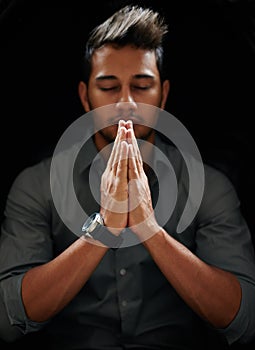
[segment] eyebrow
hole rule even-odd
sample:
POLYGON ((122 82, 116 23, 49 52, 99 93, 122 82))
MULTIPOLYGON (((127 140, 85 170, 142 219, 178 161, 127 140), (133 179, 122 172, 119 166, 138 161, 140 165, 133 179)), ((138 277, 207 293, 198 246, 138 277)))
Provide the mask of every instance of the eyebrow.
POLYGON ((133 78, 138 79, 145 79, 143 78, 148 79, 154 79, 154 76, 153 75, 145 74, 137 74, 133 76, 135 77, 133 78))
POLYGON ((103 75, 96 77, 96 81, 111 80, 115 80, 117 79, 116 76, 112 75, 103 75))
MULTIPOLYGON (((96 76, 96 81, 113 80, 117 80, 117 77, 113 75, 101 75, 97 77, 96 76)), ((154 76, 153 75, 145 74, 137 74, 132 77, 135 79, 154 79, 154 76)))

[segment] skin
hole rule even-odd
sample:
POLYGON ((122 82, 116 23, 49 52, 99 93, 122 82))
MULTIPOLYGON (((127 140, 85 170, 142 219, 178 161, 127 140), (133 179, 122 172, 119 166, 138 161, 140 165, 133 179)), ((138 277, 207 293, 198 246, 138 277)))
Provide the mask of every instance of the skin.
MULTIPOLYGON (((83 81, 79 85, 79 96, 86 112, 108 104, 114 104, 121 113, 121 119, 117 125, 110 126, 95 134, 95 141, 98 151, 115 139, 101 183, 101 211, 106 225, 117 235, 125 226, 130 226, 142 242, 166 278, 190 307, 199 315, 214 326, 219 328, 228 326, 235 316, 240 306, 241 298, 241 290, 239 282, 233 274, 208 265, 202 261, 158 225, 154 216, 147 176, 143 164, 142 150, 137 146, 137 138, 142 138, 152 143, 154 142, 154 132, 150 128, 135 124, 136 120, 130 120, 130 108, 134 114, 137 110, 137 103, 145 103, 164 108, 169 89, 169 81, 161 82, 157 68, 154 53, 144 50, 139 50, 129 46, 119 49, 106 45, 94 53, 92 61, 92 72, 87 86, 83 81), (121 213, 116 213, 115 206, 117 201, 121 201, 123 205, 121 213), (137 198, 139 205, 134 208, 133 203, 137 204, 137 198)), ((24 304, 28 317, 35 321, 45 321, 63 309, 82 288, 108 249, 101 244, 97 245, 80 238, 53 260, 41 266, 33 268, 25 274, 22 284, 22 295, 24 304)))

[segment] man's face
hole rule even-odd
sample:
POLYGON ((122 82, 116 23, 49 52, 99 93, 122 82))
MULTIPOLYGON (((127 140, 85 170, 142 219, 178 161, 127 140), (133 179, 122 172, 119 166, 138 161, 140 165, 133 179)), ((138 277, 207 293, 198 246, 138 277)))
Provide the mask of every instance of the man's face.
POLYGON ((104 138, 107 143, 112 142, 116 136, 118 120, 122 119, 127 120, 132 119, 134 126, 135 134, 137 138, 148 139, 153 131, 151 128, 139 124, 147 123, 150 125, 154 125, 156 121, 156 115, 155 111, 150 113, 148 108, 144 109, 139 107, 139 103, 164 108, 168 92, 168 82, 164 82, 162 87, 156 63, 155 53, 152 51, 138 49, 131 46, 126 46, 122 48, 117 48, 110 45, 106 45, 94 52, 92 59, 92 68, 88 86, 84 86, 83 94, 80 93, 81 99, 85 108, 86 112, 108 105, 114 106, 107 113, 105 109, 101 114, 99 108, 100 118, 95 118, 95 126, 100 129, 100 135, 104 138), (111 123, 115 125, 103 127, 111 123))

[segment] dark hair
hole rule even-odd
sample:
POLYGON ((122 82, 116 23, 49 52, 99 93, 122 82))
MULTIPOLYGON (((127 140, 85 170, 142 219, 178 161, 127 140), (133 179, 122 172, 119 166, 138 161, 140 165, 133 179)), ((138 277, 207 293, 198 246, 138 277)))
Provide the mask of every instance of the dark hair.
POLYGON ((164 80, 163 55, 163 39, 168 30, 167 24, 164 22, 164 18, 160 16, 158 12, 156 12, 149 8, 145 8, 138 6, 127 5, 116 12, 104 22, 93 29, 86 44, 83 65, 83 77, 86 83, 88 82, 91 71, 91 59, 95 50, 101 47, 105 44, 111 44, 120 47, 131 45, 138 48, 151 50, 155 51, 157 65, 161 79, 164 80))

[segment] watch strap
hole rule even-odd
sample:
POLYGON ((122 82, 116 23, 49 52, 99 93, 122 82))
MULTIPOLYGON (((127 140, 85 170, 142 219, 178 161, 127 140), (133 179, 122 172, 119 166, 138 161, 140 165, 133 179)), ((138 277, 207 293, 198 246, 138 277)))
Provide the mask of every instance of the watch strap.
POLYGON ((123 238, 120 233, 118 236, 113 234, 107 229, 107 227, 102 225, 98 225, 90 234, 94 239, 98 240, 104 244, 105 245, 112 248, 118 248, 121 244, 123 242, 123 238))

